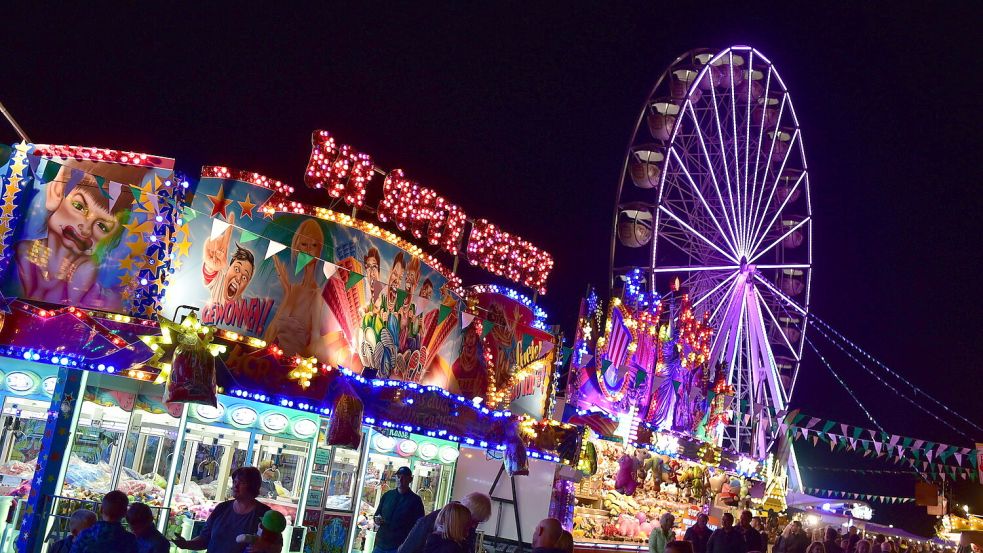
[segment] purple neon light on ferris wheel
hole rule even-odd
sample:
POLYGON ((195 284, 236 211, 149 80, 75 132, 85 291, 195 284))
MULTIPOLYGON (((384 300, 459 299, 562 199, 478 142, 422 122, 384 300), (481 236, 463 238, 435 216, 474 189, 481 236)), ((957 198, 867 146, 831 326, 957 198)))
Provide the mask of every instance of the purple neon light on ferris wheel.
POLYGON ((786 408, 794 389, 805 340, 812 268, 812 218, 809 180, 801 131, 787 88, 771 61, 750 46, 736 46, 720 50, 693 50, 678 57, 659 78, 639 116, 622 167, 612 235, 610 282, 612 289, 620 285, 622 277, 639 267, 646 272, 649 289, 664 291, 677 276, 690 293, 698 316, 707 313, 715 330, 711 351, 711 366, 724 363, 728 380, 736 389, 735 414, 754 414, 749 425, 740 415, 723 431, 723 446, 761 456, 773 440, 768 431, 773 414, 786 408))

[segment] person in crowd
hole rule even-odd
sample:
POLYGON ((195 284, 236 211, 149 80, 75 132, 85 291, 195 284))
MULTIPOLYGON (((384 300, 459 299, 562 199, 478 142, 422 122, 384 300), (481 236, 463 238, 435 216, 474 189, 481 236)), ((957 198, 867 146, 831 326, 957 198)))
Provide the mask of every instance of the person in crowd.
POLYGON ((55 543, 49 550, 49 553, 70 553, 74 539, 78 534, 94 525, 97 521, 97 516, 93 511, 86 509, 79 509, 72 513, 68 523, 69 529, 69 535, 55 543))
MULTIPOLYGON (((564 553, 574 553, 574 542, 572 533, 563 529, 560 537, 557 541, 555 547, 564 553)), ((681 553, 692 553, 691 549, 690 551, 681 553)))
POLYGON ((752 526, 759 534, 761 540, 760 551, 763 553, 767 553, 769 544, 767 528, 764 519, 761 517, 755 517, 752 522, 752 526))
POLYGON ((763 551, 761 548, 762 538, 760 532, 752 525, 753 517, 752 513, 748 510, 743 510, 740 516, 740 522, 739 531, 745 546, 745 551, 763 551))
POLYGON ((676 540, 668 543, 663 553, 694 553, 694 544, 689 541, 680 541, 676 540))
POLYGON ((844 553, 844 552, 840 545, 837 530, 832 527, 827 527, 825 530, 823 543, 826 553, 844 553))
POLYGON ((668 543, 675 540, 675 536, 673 531, 673 527, 675 523, 675 518, 673 514, 669 513, 664 513, 660 518, 660 524, 658 528, 654 528, 650 533, 648 543, 649 553, 663 553, 668 543))
POLYGON ((138 502, 129 505, 126 514, 126 519, 132 532, 136 537, 137 553, 168 553, 170 549, 170 543, 159 531, 155 526, 153 514, 149 506, 138 502))
MULTIPOLYGON (((373 553, 396 553, 418 520, 424 517, 424 508, 421 498, 409 488, 413 478, 410 467, 403 466, 396 470, 397 488, 386 492, 382 497, 374 517, 377 530, 373 553)), ((468 521, 470 523, 470 514, 468 521)))
POLYGON ((792 530, 788 539, 786 539, 783 545, 783 550, 779 553, 806 553, 806 550, 810 544, 810 541, 807 534, 803 528, 801 521, 793 521, 792 526, 792 530))
POLYGON ((852 548, 849 537, 843 536, 840 540, 839 544, 843 553, 850 553, 852 548))
POLYGON ((114 489, 103 496, 101 506, 102 520, 77 535, 72 544, 71 553, 106 553, 110 551, 114 553, 136 553, 136 539, 134 535, 123 528, 122 521, 127 511, 128 497, 122 492, 114 489))
POLYGON ((854 549, 854 553, 872 553, 872 544, 870 540, 862 539, 857 541, 854 549))
POLYGON ((196 550, 205 550, 209 553, 243 553, 248 545, 235 542, 239 534, 255 534, 264 514, 271 509, 257 500, 262 483, 261 472, 255 467, 248 466, 236 469, 232 474, 232 499, 218 504, 208 518, 201 532, 194 538, 189 540, 179 537, 173 538, 173 543, 181 549, 196 550))
POLYGON ((708 542, 707 549, 707 553, 748 553, 743 537, 738 529, 734 527, 734 518, 733 514, 728 512, 723 514, 721 521, 721 526, 713 532, 708 542))
POLYGON ((873 549, 878 552, 881 548, 882 544, 886 542, 886 536, 883 534, 879 534, 874 538, 873 549))
MULTIPOLYGON (((488 495, 479 492, 475 492, 466 496, 459 502, 471 512, 471 526, 469 530, 468 540, 469 550, 473 549, 475 543, 477 526, 489 519, 491 511, 491 502, 488 495)), ((417 521, 406 538, 398 549, 398 553, 421 553, 429 535, 433 533, 437 517, 441 511, 435 510, 417 521)))
POLYGON ((813 541, 808 547, 806 553, 826 553, 825 547, 823 542, 817 541, 813 541))
POLYGON ((898 553, 898 550, 897 546, 893 540, 889 540, 885 539, 885 541, 881 545, 880 549, 882 553, 898 553))
POLYGON ((423 549, 423 553, 470 553, 467 549, 467 539, 471 529, 471 515, 468 509, 459 502, 451 502, 440 510, 435 522, 434 530, 427 539, 423 549))
POLYGON ((849 548, 844 548, 845 553, 852 553, 855 549, 857 544, 861 538, 859 534, 858 528, 855 526, 851 526, 848 531, 846 538, 849 542, 849 548))
POLYGON ((563 529, 559 520, 554 518, 547 518, 540 521, 537 526, 532 537, 532 553, 563 553, 556 547, 563 533, 563 529))
POLYGON ((708 527, 708 515, 704 513, 699 513, 696 518, 696 523, 685 531, 684 538, 686 541, 692 544, 693 553, 707 553, 707 545, 712 532, 708 527))

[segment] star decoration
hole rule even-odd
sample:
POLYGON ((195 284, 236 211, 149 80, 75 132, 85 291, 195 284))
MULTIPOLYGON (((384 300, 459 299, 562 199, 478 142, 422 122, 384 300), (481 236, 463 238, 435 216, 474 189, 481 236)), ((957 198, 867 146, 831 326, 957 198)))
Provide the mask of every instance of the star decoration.
POLYGON ((220 187, 218 193, 215 195, 206 195, 208 199, 212 202, 212 206, 210 214, 212 218, 220 214, 223 218, 227 218, 227 209, 232 200, 227 199, 225 196, 224 187, 220 187))
POLYGON ((183 239, 175 244, 175 252, 177 257, 181 257, 189 255, 190 251, 191 243, 188 239, 183 239))
POLYGON ((134 259, 130 256, 126 256, 119 261, 119 267, 127 271, 131 271, 133 268, 134 259))
POLYGON ((253 219, 253 212, 257 204, 251 202, 250 195, 248 192, 246 195, 245 201, 239 201, 240 206, 241 210, 241 217, 253 219))

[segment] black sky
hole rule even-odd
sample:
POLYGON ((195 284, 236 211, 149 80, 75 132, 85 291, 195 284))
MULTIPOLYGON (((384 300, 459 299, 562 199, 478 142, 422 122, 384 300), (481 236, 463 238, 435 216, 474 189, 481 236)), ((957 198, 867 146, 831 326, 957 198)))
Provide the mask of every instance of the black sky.
MULTIPOLYGON (((654 81, 672 58, 691 48, 751 44, 774 61, 792 95, 804 137, 813 193, 814 249, 813 311, 923 388, 981 425, 977 273, 980 268, 980 92, 979 11, 971 3, 913 4, 826 2, 791 9, 702 2, 687 8, 680 3, 402 3, 305 6, 268 2, 260 4, 160 5, 129 8, 105 4, 24 3, 32 12, 3 13, 6 75, 0 97, 35 141, 121 148, 177 157, 179 168, 195 176, 203 162, 253 170, 300 186, 313 128, 324 128, 371 155, 384 167, 400 167, 477 216, 486 217, 552 251, 558 264, 542 304, 569 333, 574 326, 578 300, 588 284, 604 286, 616 180, 635 119, 654 81)), ((968 446, 973 444, 885 389, 812 332, 834 367, 889 432, 968 446)), ((870 427, 869 421, 811 353, 806 356, 794 403, 812 415, 870 427)), ((808 486, 910 496, 912 479, 846 479, 832 472, 805 473, 808 486)), ((877 518, 927 532, 931 522, 920 507, 877 508, 877 518)), ((859 466, 863 459, 850 453, 824 454, 803 446, 804 465, 859 466)), ((983 513, 983 493, 974 485, 961 494, 983 513)), ((5 126, 0 137, 9 142, 17 138, 5 126)))

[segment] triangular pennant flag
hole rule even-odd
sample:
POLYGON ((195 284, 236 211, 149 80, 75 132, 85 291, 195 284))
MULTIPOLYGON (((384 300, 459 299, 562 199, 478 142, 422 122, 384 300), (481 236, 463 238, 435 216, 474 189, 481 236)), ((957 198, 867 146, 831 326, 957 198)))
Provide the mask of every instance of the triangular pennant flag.
POLYGON ((807 423, 806 422, 805 428, 810 429, 820 422, 821 419, 815 417, 811 417, 807 423))
POLYGON ((956 460, 957 464, 961 465, 962 463, 963 455, 959 453, 955 453, 954 456, 956 460))
POLYGON ((400 289, 396 291, 395 311, 399 311, 402 307, 408 295, 408 293, 404 290, 400 289))
POLYGON ((353 271, 349 271, 349 273, 345 285, 345 289, 348 290, 357 285, 364 277, 364 275, 357 273, 353 271))
POLYGON ((483 338, 487 336, 493 328, 494 324, 491 320, 482 320, 482 328, 481 337, 483 338))
POLYGON ((830 446, 830 451, 834 451, 835 450, 837 445, 837 441, 835 440, 831 440, 829 444, 830 446))
POLYGON ((259 236, 256 234, 247 230, 243 229, 241 232, 239 240, 240 243, 245 243, 250 242, 257 239, 259 236))
POLYGON ((295 268, 295 275, 299 274, 313 259, 313 256, 304 252, 297 252, 297 258, 295 268))
POLYGON ((438 315, 437 324, 441 324, 448 317, 452 310, 452 306, 448 305, 441 304, 438 309, 438 315))
POLYGON ((573 349, 568 347, 561 347, 561 356, 560 367, 565 366, 571 355, 572 355, 573 349))
POLYGON ((846 424, 841 423, 840 426, 841 432, 844 436, 845 435, 849 434, 849 426, 846 424))
POLYGON ((812 438, 813 443, 814 447, 816 445, 818 445, 819 437, 815 435, 812 438))
POLYGON ((462 328, 465 329, 469 327, 475 318, 475 314, 467 313, 466 312, 461 314, 463 316, 461 317, 462 323, 462 328))
POLYGON ((185 220, 185 222, 189 222, 194 220, 198 215, 196 211, 189 206, 185 206, 182 212, 182 215, 185 220))
POLYGON ((217 218, 213 219, 213 221, 210 236, 213 239, 221 235, 231 226, 227 223, 217 218))
POLYGON ((522 339, 522 352, 527 351, 531 345, 534 337, 530 334, 523 334, 522 339))
POLYGON ((853 432, 852 434, 855 439, 859 439, 862 433, 862 428, 858 427, 854 427, 853 432))
POLYGON ((610 365, 612 364, 612 361, 608 359, 603 359, 601 364, 602 366, 602 373, 605 373, 610 365))
POLYGON ((271 240, 268 245, 266 253, 263 259, 268 259, 271 257, 284 250, 287 246, 278 242, 271 240))
POLYGON ((139 203, 142 201, 142 190, 139 188, 135 186, 130 186, 133 195, 136 202, 139 203))
POLYGON ((828 433, 833 427, 836 423, 833 421, 825 421, 822 431, 824 433, 828 433))
POLYGON ((326 279, 331 279, 337 271, 339 267, 330 262, 324 261, 322 265, 322 272, 326 279))
POLYGON ((873 443, 874 445, 875 451, 880 455, 882 451, 882 443, 878 441, 874 441, 873 443))

